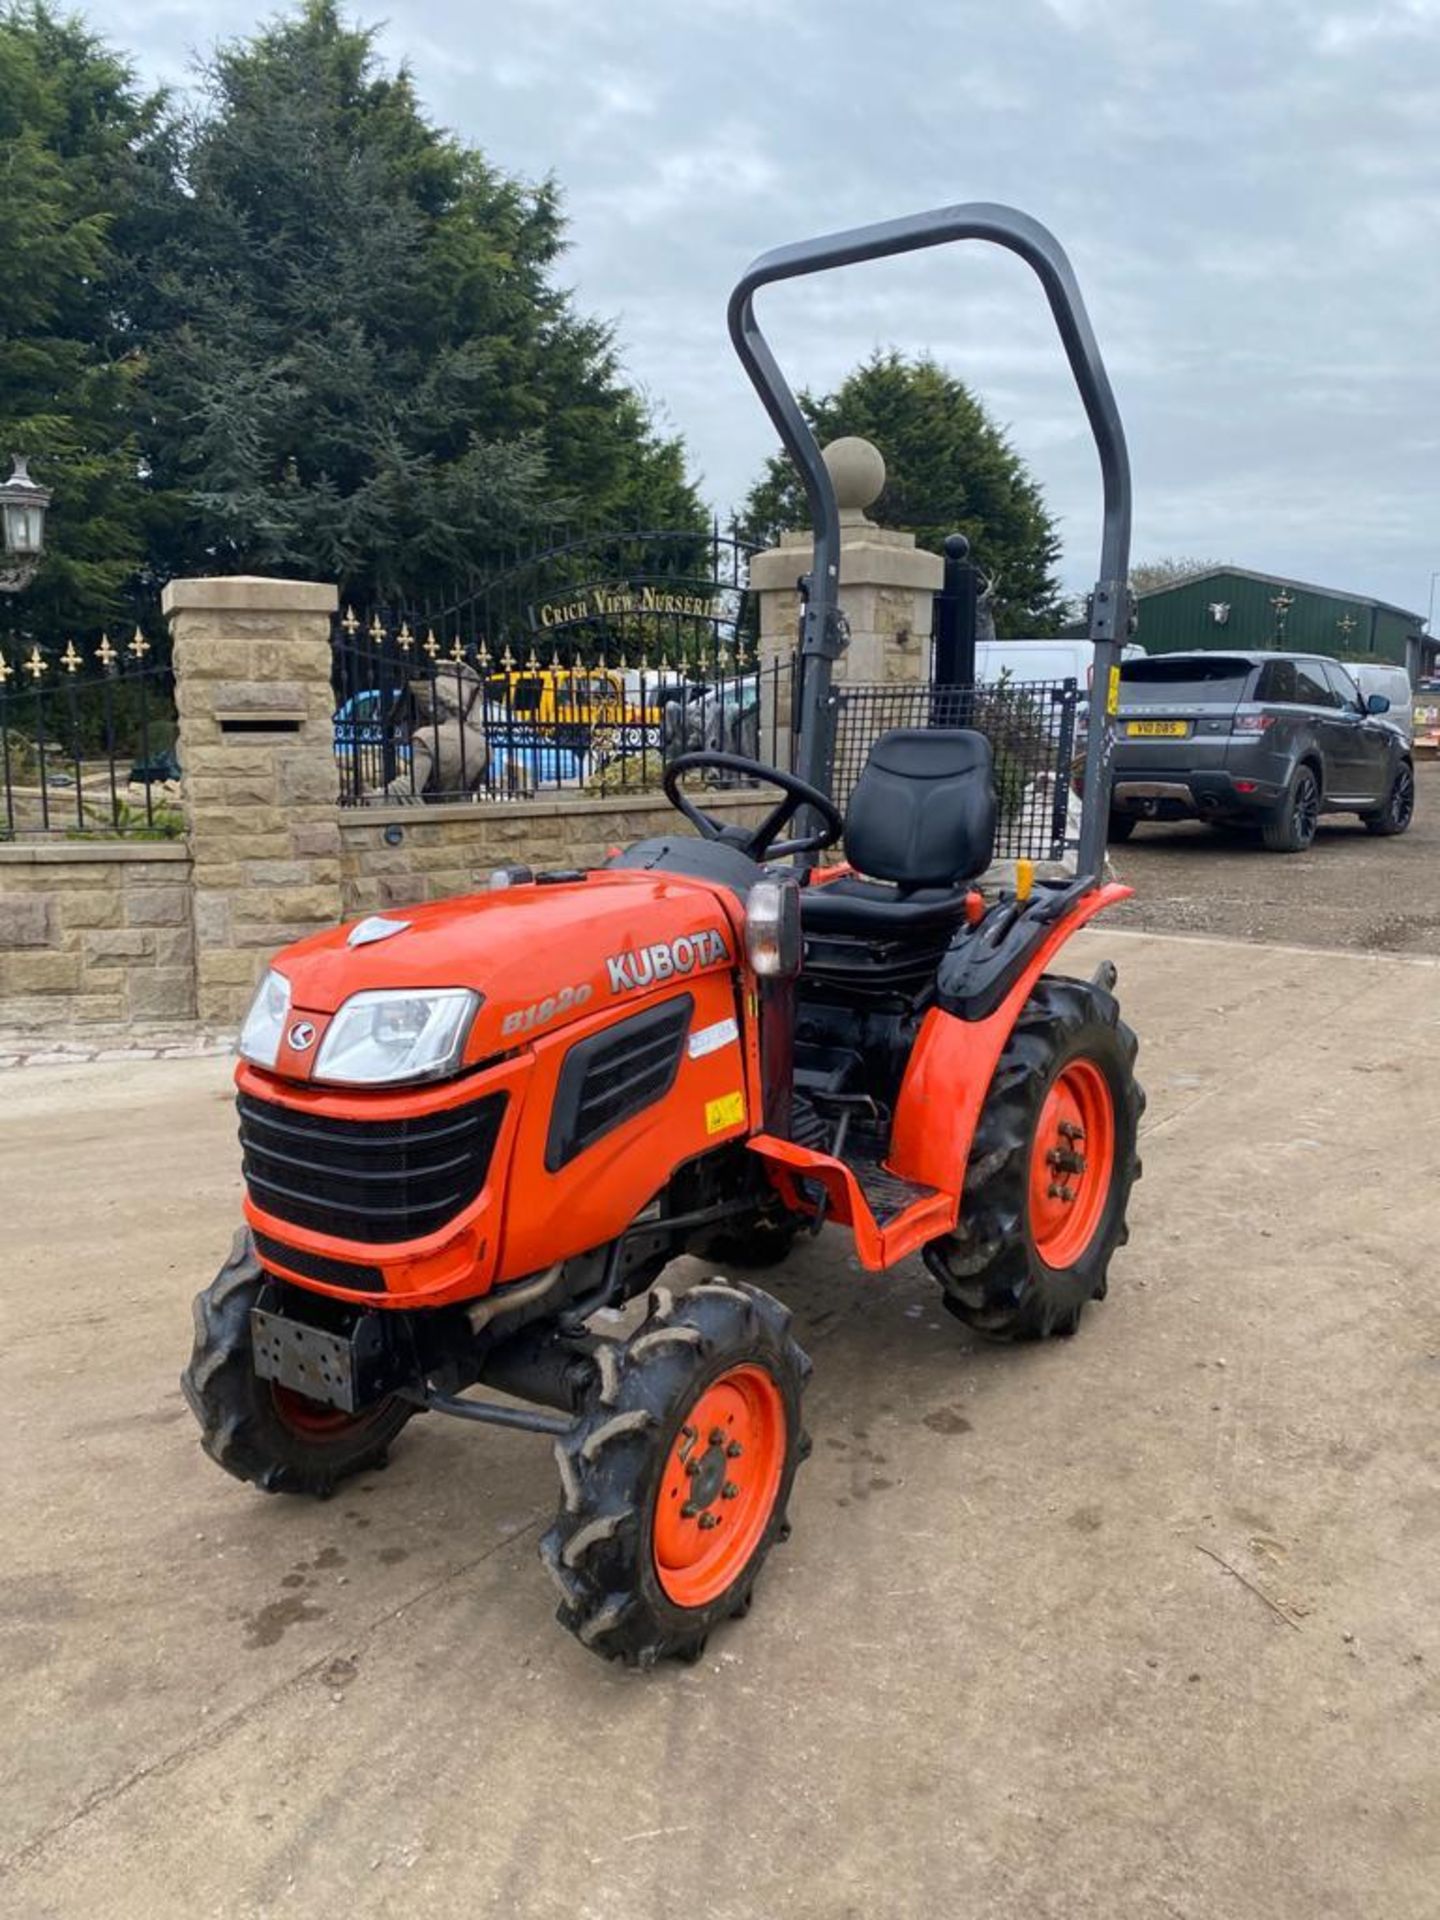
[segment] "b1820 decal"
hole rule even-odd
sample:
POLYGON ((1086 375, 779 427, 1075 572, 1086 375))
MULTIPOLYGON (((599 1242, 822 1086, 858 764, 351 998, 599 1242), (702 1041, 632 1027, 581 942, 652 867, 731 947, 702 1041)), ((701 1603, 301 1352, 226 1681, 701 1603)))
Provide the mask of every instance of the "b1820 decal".
POLYGON ((593 988, 588 982, 566 988, 524 1008, 507 1013, 501 1022, 501 1031, 504 1036, 530 1031, 549 1022, 558 1016, 585 1005, 593 995, 593 988))

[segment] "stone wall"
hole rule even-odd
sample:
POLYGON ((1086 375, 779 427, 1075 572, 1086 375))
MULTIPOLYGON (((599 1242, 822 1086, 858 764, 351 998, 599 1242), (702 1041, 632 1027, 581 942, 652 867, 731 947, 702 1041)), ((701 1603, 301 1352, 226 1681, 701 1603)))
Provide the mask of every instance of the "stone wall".
MULTIPOLYGON (((476 891, 498 865, 525 864, 540 868, 589 868, 603 863, 612 848, 655 834, 689 830, 659 794, 587 800, 563 799, 482 805, 450 805, 347 809, 339 814, 341 910, 344 917, 476 891)), ((697 804, 723 819, 749 823, 758 821, 776 796, 760 800, 723 791, 696 795, 697 804)))
MULTIPOLYGON (((0 1031, 52 1033, 69 1028, 183 1023, 199 1016, 212 1028, 234 1030, 268 957, 291 938, 357 914, 457 895, 483 887, 495 866, 520 863, 549 869, 600 865, 614 847, 685 827, 661 795, 472 805, 337 810, 292 829, 297 858, 273 858, 267 820, 255 823, 253 800, 231 821, 220 819, 223 858, 206 846, 205 886, 195 887, 190 849, 177 843, 99 842, 0 846, 0 1031), (204 1005, 197 1004, 197 971, 207 986, 204 1005), (206 951, 207 931, 220 943, 206 951)), ((755 822, 767 807, 750 796, 721 792, 696 795, 700 805, 727 820, 755 822)), ((236 755, 235 787, 254 777, 248 743, 213 747, 213 764, 236 755)), ((195 776, 229 787, 219 771, 195 776)))
POLYGON ((0 1028, 38 1032, 91 1024, 122 1025, 151 1022, 173 1024, 195 1017, 194 950, 190 903, 191 860, 185 847, 168 843, 116 842, 0 846, 0 1028))

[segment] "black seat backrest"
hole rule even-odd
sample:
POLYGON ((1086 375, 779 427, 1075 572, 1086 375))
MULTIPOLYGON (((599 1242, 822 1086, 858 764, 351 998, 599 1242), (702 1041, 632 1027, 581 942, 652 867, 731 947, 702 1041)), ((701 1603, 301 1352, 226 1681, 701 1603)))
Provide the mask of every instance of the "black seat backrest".
POLYGON ((875 741, 847 806, 843 849, 851 865, 864 875, 897 884, 903 889, 954 885, 984 871, 991 864, 997 823, 992 749, 986 736, 966 729, 915 729, 890 730, 875 741))

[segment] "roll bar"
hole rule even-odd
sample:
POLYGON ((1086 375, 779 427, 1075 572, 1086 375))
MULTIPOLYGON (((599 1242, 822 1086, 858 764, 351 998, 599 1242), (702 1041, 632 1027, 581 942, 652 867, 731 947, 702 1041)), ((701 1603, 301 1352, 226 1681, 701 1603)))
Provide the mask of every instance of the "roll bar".
POLYGON ((839 518, 834 489, 817 443, 754 315, 754 296, 762 286, 961 240, 982 240, 1016 253, 1035 271, 1048 299, 1099 453, 1103 487, 1103 523, 1098 581, 1091 601, 1089 630, 1094 652, 1078 872, 1098 882, 1104 868, 1112 732, 1109 712, 1111 679, 1128 626, 1129 600, 1127 585, 1131 514, 1131 489, 1127 447, 1114 395, 1068 258, 1052 234, 1030 216, 1002 205, 970 202, 779 247, 755 259, 734 289, 728 307, 729 332, 736 351, 804 485, 816 539, 801 639, 801 683, 798 690, 799 776, 829 793, 835 728, 831 691, 832 663, 843 645, 838 613, 839 518))

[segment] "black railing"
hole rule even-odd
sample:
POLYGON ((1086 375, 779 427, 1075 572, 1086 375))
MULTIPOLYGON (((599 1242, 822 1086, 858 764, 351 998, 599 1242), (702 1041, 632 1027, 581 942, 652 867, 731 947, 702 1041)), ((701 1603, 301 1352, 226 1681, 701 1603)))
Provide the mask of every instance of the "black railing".
POLYGON ((156 641, 137 625, 130 640, 113 640, 107 635, 50 649, 30 641, 0 640, 0 839, 13 840, 39 836, 176 838, 183 832, 172 671, 156 641))
POLYGON ((971 687, 835 683, 832 696, 836 709, 836 741, 832 792, 842 808, 861 772, 871 745, 879 735, 895 727, 971 727, 988 737, 994 754, 999 820, 995 858, 1060 861, 1074 835, 1069 826, 1079 814, 1071 799, 1080 691, 1074 679, 1039 682, 1002 681, 971 687))
POLYGON ((432 631, 419 636, 408 621, 360 620, 348 614, 337 623, 334 640, 335 742, 338 794, 342 806, 528 799, 564 790, 599 795, 658 789, 666 765, 683 752, 706 747, 774 763, 787 747, 789 661, 762 663, 723 633, 706 652, 697 646, 670 657, 597 651, 589 660, 555 646, 517 656, 507 645, 496 657, 483 638, 442 643, 432 631))
POLYGON ((538 547, 492 556, 480 575, 466 586, 403 602, 367 597, 366 605, 390 609, 381 622, 398 628, 404 619, 420 638, 432 633, 444 653, 457 641, 486 647, 497 659, 507 648, 520 660, 534 647, 557 651, 564 660, 622 657, 711 662, 718 649, 754 653, 759 617, 749 586, 749 562, 756 547, 732 525, 724 531, 717 521, 708 528, 554 529, 538 547))

